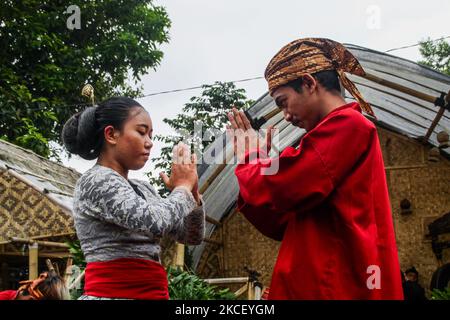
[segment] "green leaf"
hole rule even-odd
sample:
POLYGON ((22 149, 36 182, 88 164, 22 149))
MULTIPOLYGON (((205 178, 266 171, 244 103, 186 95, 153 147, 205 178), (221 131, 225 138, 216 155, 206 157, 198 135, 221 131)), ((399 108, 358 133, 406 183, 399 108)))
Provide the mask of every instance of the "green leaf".
POLYGON ((152 0, 132 1, 111 0, 98 2, 92 1, 85 1, 78 3, 82 13, 81 19, 82 23, 81 30, 67 30, 66 21, 69 15, 63 13, 72 2, 67 0, 59 1, 43 1, 26 0, 22 1, 0 1, 0 40, 2 51, 0 58, 0 136, 5 136, 10 141, 31 149, 37 153, 47 157, 54 153, 49 150, 49 141, 61 143, 60 134, 65 121, 80 108, 75 105, 88 102, 79 94, 84 83, 91 83, 95 90, 96 102, 115 95, 141 96, 142 86, 130 86, 133 81, 137 83, 143 75, 160 64, 163 54, 159 47, 169 39, 168 32, 171 22, 164 7, 154 5, 152 0), (26 123, 20 119, 25 117, 30 120, 26 123))

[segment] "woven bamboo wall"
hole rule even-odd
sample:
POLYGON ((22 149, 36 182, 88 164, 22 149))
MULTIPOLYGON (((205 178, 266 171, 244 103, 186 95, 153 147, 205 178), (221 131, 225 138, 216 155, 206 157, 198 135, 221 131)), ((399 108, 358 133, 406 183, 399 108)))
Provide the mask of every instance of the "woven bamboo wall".
MULTIPOLYGON (((402 271, 414 265, 420 274, 419 280, 423 287, 428 288, 432 274, 438 266, 437 262, 432 252, 430 241, 424 238, 427 232, 426 225, 436 218, 450 211, 450 164, 448 160, 442 157, 438 163, 430 163, 427 158, 429 148, 412 139, 403 136, 382 128, 378 128, 379 136, 384 158, 389 189, 400 262, 402 271), (412 212, 409 216, 400 214, 400 200, 407 198, 412 204, 412 212)), ((218 240, 223 236, 223 246, 207 244, 196 271, 204 278, 247 276, 243 266, 256 270, 262 274, 261 280, 265 286, 269 286, 272 273, 279 247, 279 243, 263 236, 239 213, 232 213, 222 221, 223 225, 213 233, 212 239, 218 240)), ((450 250, 445 250, 444 255, 444 261, 450 262, 450 250)))
POLYGON ((0 242, 8 240, 11 237, 27 238, 42 236, 54 235, 72 232, 74 229, 72 216, 64 211, 58 206, 40 193, 23 182, 5 172, 0 172, 0 242))
MULTIPOLYGON (((425 237, 428 233, 427 225, 435 219, 450 211, 450 162, 442 156, 439 162, 428 162, 428 153, 430 148, 415 141, 383 129, 379 129, 380 142, 382 147, 385 164, 390 196, 400 262, 403 271, 414 265, 419 272, 419 283, 428 290, 433 272, 437 269, 438 263, 431 249, 431 241, 425 237), (407 198, 411 204, 412 214, 401 214, 400 201, 407 198), (404 168, 404 166, 411 166, 411 168, 404 168)), ((450 250, 444 250, 443 261, 450 262, 450 250)))

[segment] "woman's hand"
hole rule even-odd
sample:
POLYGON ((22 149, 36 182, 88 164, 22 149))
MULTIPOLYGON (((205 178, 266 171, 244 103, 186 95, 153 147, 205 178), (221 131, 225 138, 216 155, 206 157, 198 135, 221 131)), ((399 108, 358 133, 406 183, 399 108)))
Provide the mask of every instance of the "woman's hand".
POLYGON ((199 193, 198 186, 198 181, 197 183, 193 188, 192 193, 194 197, 194 198, 199 206, 201 205, 201 194, 199 193))
POLYGON ((176 187, 183 186, 187 188, 192 191, 195 185, 198 185, 198 178, 196 164, 197 166, 197 159, 195 155, 190 153, 188 146, 180 142, 173 150, 173 160, 171 168, 171 176, 169 177, 163 172, 160 173, 160 176, 164 183, 166 187, 170 190, 172 190, 176 187))

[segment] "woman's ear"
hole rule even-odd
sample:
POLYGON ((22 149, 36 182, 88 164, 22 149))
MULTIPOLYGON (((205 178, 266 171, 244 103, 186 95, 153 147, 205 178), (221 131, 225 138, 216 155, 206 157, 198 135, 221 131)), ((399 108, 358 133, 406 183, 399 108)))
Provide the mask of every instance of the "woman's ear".
POLYGON ((110 126, 106 126, 104 130, 104 138, 106 142, 110 144, 115 145, 117 144, 117 139, 119 135, 119 133, 117 130, 116 131, 112 125, 108 125, 110 126))

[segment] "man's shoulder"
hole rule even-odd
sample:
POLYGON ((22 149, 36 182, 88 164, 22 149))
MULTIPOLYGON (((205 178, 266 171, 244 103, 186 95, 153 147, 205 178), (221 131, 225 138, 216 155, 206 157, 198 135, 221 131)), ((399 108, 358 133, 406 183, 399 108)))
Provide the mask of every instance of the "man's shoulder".
POLYGON ((343 108, 336 111, 331 114, 328 120, 332 120, 330 122, 341 123, 346 126, 350 126, 349 129, 362 129, 367 128, 365 129, 371 130, 376 129, 375 124, 367 118, 359 111, 349 107, 347 108, 343 108))

